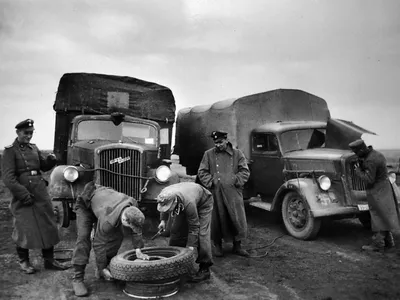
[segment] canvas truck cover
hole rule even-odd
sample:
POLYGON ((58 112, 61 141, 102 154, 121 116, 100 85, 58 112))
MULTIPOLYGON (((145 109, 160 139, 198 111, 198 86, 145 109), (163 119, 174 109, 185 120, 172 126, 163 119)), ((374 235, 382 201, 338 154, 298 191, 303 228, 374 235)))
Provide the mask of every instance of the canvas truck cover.
POLYGON ((257 94, 247 96, 235 99, 231 99, 217 102, 211 105, 205 105, 182 109, 178 113, 176 125, 175 153, 179 155, 181 164, 186 167, 187 175, 195 175, 204 152, 214 146, 213 141, 210 137, 211 132, 215 130, 222 130, 228 132, 228 137, 234 147, 240 148, 248 159, 250 156, 250 135, 252 130, 263 124, 280 121, 322 121, 326 122, 330 117, 330 113, 325 100, 316 96, 300 90, 284 89, 278 89, 257 94))
POLYGON ((175 118, 175 101, 171 90, 165 86, 131 77, 99 74, 81 73, 68 73, 63 75, 60 80, 55 102, 53 107, 56 112, 80 112, 86 114, 109 114, 117 111, 133 117, 144 118, 156 121, 165 121, 173 123, 175 118))

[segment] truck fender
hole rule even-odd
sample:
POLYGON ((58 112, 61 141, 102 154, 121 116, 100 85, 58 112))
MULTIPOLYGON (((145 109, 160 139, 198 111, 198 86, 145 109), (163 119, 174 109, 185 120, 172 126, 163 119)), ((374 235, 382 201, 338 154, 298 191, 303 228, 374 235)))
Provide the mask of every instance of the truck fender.
POLYGON ((314 179, 310 178, 300 178, 296 179, 292 179, 287 181, 280 187, 276 193, 272 203, 271 210, 276 211, 280 210, 283 199, 288 192, 293 191, 297 192, 304 197, 309 205, 311 212, 314 210, 319 208, 317 205, 317 196, 321 191, 317 183, 314 179))
POLYGON ((53 199, 60 199, 71 200, 75 201, 77 197, 83 190, 85 184, 87 180, 86 176, 81 176, 86 172, 80 172, 84 169, 81 167, 77 167, 80 175, 76 181, 72 183, 65 180, 64 175, 64 171, 66 167, 69 167, 69 165, 59 165, 54 168, 50 175, 48 188, 48 192, 52 200, 53 199))

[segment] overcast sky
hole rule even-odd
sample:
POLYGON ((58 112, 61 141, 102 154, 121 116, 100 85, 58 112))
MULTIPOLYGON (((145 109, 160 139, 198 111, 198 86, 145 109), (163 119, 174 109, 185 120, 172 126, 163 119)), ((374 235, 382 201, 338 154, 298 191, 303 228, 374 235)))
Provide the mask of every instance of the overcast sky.
POLYGON ((41 0, 0 0, 0 147, 10 144, 15 137, 15 124, 26 118, 35 119, 36 131, 33 141, 42 149, 53 149, 55 113, 52 109, 60 77, 66 72, 87 72, 131 76, 168 86, 174 93, 177 109, 280 88, 301 89, 326 99, 333 117, 350 120, 379 134, 380 138, 374 141, 378 148, 400 148, 400 130, 397 119, 400 109, 399 93, 400 77, 400 0, 390 0, 180 0, 105 1, 41 0))

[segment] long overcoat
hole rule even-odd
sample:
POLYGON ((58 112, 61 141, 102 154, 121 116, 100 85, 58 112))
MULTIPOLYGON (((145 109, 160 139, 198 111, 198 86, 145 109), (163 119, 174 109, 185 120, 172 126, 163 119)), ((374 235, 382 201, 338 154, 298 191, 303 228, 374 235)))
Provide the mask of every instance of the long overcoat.
POLYGON ((249 178, 250 172, 244 154, 238 149, 234 149, 229 142, 226 151, 219 152, 216 148, 209 149, 204 154, 198 170, 198 177, 203 186, 212 191, 214 202, 212 221, 211 236, 214 241, 219 241, 223 238, 225 241, 233 239, 239 241, 245 239, 247 235, 247 223, 243 199, 243 187, 249 178))
POLYGON ((400 225, 399 210, 397 200, 395 197, 393 189, 387 175, 386 159, 381 153, 375 150, 370 145, 369 152, 361 162, 360 168, 356 169, 356 174, 365 181, 367 190, 367 197, 371 218, 372 229, 374 232, 383 231, 400 231, 400 225))
POLYGON ((56 160, 43 156, 35 144, 20 144, 16 138, 12 145, 6 147, 3 153, 2 164, 3 180, 5 185, 11 192, 13 196, 9 207, 14 218, 14 225, 12 238, 16 244, 20 247, 28 249, 46 249, 56 245, 59 241, 58 230, 51 200, 47 190, 47 185, 41 174, 41 171, 48 171, 56 164, 56 160), (33 205, 26 206, 21 202, 30 196, 33 200, 33 205), (37 175, 31 175, 35 173, 36 171, 37 175))

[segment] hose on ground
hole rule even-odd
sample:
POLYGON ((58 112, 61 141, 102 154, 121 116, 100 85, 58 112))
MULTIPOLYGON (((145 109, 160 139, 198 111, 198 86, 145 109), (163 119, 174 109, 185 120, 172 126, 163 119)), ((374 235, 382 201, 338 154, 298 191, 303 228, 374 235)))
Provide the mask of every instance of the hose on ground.
MULTIPOLYGON (((258 250, 272 246, 278 239, 286 235, 284 234, 281 235, 276 237, 268 244, 258 247, 247 249, 247 251, 251 251, 258 250)), ((249 258, 260 258, 264 257, 268 255, 268 251, 267 250, 264 254, 260 255, 250 255, 249 258)))

